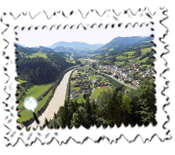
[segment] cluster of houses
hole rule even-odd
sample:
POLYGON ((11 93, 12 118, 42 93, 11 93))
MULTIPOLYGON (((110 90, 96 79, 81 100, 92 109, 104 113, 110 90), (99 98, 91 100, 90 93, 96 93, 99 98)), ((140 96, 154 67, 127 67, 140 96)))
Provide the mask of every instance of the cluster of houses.
POLYGON ((117 79, 121 81, 122 82, 126 82, 133 86, 138 87, 140 83, 140 81, 136 80, 138 76, 139 72, 142 78, 148 77, 152 72, 153 74, 153 70, 151 69, 149 69, 145 71, 141 71, 139 64, 132 64, 128 67, 119 67, 116 65, 112 66, 108 65, 99 65, 99 70, 105 72, 110 72, 113 76, 119 78, 117 79))
POLYGON ((71 91, 70 95, 71 99, 73 99, 79 96, 77 95, 80 94, 86 94, 84 95, 90 94, 93 88, 90 86, 93 85, 92 81, 89 77, 89 75, 92 75, 92 73, 89 73, 88 69, 83 70, 84 74, 81 74, 82 71, 78 72, 77 71, 77 70, 73 73, 78 73, 73 77, 71 77, 71 81, 74 80, 75 80, 75 83, 73 84, 71 84, 70 93, 71 91), (76 90, 78 89, 71 89, 75 87, 79 87, 81 89, 76 90))
POLYGON ((94 79, 93 82, 94 87, 105 86, 111 86, 109 82, 108 81, 103 79, 101 76, 97 76, 97 79, 94 79))
POLYGON ((110 83, 102 78, 101 76, 98 76, 96 74, 94 71, 87 69, 83 69, 85 70, 79 70, 79 72, 77 72, 77 70, 73 73, 78 73, 73 77, 71 77, 71 81, 74 80, 75 82, 76 83, 71 84, 70 91, 70 95, 71 99, 77 98, 79 94, 84 94, 86 96, 91 95, 93 88, 100 86, 106 86, 110 85, 110 83), (91 80, 90 76, 94 76, 96 75, 97 77, 96 79, 91 80), (78 89, 72 89, 75 87, 80 88, 78 89), (83 72, 83 74, 80 73, 83 72))

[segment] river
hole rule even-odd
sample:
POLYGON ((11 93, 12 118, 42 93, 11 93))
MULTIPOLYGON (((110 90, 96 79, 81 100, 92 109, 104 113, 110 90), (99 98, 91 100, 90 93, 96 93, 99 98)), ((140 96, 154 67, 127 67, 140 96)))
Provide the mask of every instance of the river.
MULTIPOLYGON (((60 107, 61 106, 65 105, 64 104, 65 99, 66 95, 66 91, 68 82, 70 75, 73 70, 72 70, 68 72, 67 72, 62 79, 62 80, 56 89, 53 97, 50 101, 48 106, 41 116, 39 117, 40 125, 41 127, 44 123, 46 117, 48 121, 49 120, 53 118, 55 112, 56 114, 60 107)), ((36 127, 38 126, 35 120, 34 122, 29 126, 37 128, 36 127)))

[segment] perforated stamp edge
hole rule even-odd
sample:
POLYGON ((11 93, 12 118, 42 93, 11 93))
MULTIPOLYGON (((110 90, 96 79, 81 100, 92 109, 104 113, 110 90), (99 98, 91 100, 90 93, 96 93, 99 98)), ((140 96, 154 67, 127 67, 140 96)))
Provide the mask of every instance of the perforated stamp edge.
POLYGON ((135 14, 130 10, 124 10, 117 12, 114 10, 106 10, 101 16, 97 10, 90 10, 84 16, 80 10, 76 11, 70 11, 70 15, 65 15, 64 11, 53 12, 52 16, 48 17, 46 11, 41 11, 34 15, 22 12, 16 17, 11 13, 4 13, 1 18, 1 21, 5 27, 1 34, 3 35, 4 49, 1 49, 6 62, 3 66, 4 68, 4 75, 8 79, 4 85, 7 96, 5 96, 3 104, 5 110, 7 114, 5 117, 4 125, 7 130, 7 134, 3 137, 6 139, 6 146, 10 145, 15 146, 21 138, 26 146, 32 145, 38 138, 42 144, 48 144, 53 141, 53 139, 57 140, 59 144, 66 143, 71 139, 73 139, 78 143, 84 143, 89 138, 95 142, 98 142, 102 139, 107 138, 110 143, 117 142, 123 135, 128 142, 132 142, 140 136, 143 142, 150 141, 156 136, 162 141, 169 139, 171 139, 170 130, 166 128, 166 125, 169 121, 169 116, 167 111, 165 111, 165 107, 169 104, 169 99, 166 93, 166 89, 168 88, 169 81, 163 74, 168 70, 167 61, 162 57, 170 51, 167 48, 168 44, 164 40, 164 39, 168 33, 168 28, 162 22, 168 18, 166 8, 159 8, 152 14, 147 7, 144 9, 139 9, 135 14), (16 26, 23 27, 41 27, 46 26, 51 29, 60 25, 66 28, 69 28, 73 25, 77 27, 78 25, 86 27, 92 27, 101 25, 108 28, 113 24, 117 25, 120 24, 123 26, 138 24, 140 26, 151 23, 154 23, 154 44, 157 46, 153 48, 156 52, 155 57, 156 58, 155 67, 156 74, 155 75, 157 113, 156 118, 159 124, 155 127, 150 126, 146 127, 142 126, 142 127, 135 126, 134 128, 122 126, 118 129, 114 127, 112 128, 108 127, 107 129, 92 127, 88 130, 82 127, 75 129, 61 129, 57 130, 53 129, 49 129, 39 130, 41 129, 26 131, 24 128, 20 131, 16 128, 17 124, 16 98, 15 96, 17 83, 14 79, 16 75, 17 77, 15 65, 15 49, 14 44, 16 35, 14 29, 16 26))

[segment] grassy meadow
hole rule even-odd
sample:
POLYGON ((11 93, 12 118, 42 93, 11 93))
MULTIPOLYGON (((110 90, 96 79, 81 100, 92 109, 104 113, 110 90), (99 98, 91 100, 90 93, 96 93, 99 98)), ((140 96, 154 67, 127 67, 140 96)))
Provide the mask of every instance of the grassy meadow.
MULTIPOLYGON (((18 122, 21 122, 26 121, 32 118, 33 118, 33 114, 32 111, 26 110, 26 109, 21 112, 19 112, 20 117, 21 116, 18 120, 18 122)), ((37 107, 36 107, 35 111, 37 114, 38 110, 39 110, 44 106, 47 100, 52 93, 52 90, 50 90, 47 95, 42 98, 43 99, 39 101, 37 107)))
POLYGON ((47 55, 45 53, 39 52, 37 53, 32 53, 32 54, 25 57, 29 58, 40 57, 47 58, 47 55))
POLYGON ((31 96, 35 98, 37 98, 45 92, 52 84, 53 83, 51 83, 47 84, 35 85, 34 86, 26 90, 28 91, 26 93, 19 102, 21 103, 18 105, 18 109, 21 109, 22 108, 24 103, 23 103, 26 98, 31 96))
POLYGON ((110 87, 108 87, 108 89, 103 88, 99 87, 98 88, 97 87, 91 96, 91 99, 97 99, 101 92, 102 93, 103 91, 107 91, 107 90, 112 88, 110 87))

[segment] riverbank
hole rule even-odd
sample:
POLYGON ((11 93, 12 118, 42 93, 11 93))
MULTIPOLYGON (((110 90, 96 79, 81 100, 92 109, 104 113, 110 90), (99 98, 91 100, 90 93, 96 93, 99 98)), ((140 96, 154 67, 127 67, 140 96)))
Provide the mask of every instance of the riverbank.
MULTIPOLYGON (((47 108, 39 118, 40 122, 40 126, 43 126, 45 119, 46 118, 48 120, 52 119, 54 115, 55 112, 56 114, 59 109, 61 105, 62 107, 64 104, 65 99, 66 95, 67 83, 68 85, 69 78, 71 74, 72 70, 71 70, 67 72, 64 76, 62 80, 58 86, 57 87, 55 91, 52 99, 51 99, 47 108)), ((39 125, 35 123, 37 122, 33 122, 30 126, 31 127, 35 127, 35 128, 39 125)))
MULTIPOLYGON (((37 98, 38 104, 37 108, 38 108, 37 112, 35 108, 35 112, 39 118, 45 110, 46 110, 48 106, 50 101, 54 95, 56 89, 62 80, 64 76, 67 72, 76 68, 80 66, 73 66, 71 67, 70 67, 63 71, 59 76, 57 81, 55 81, 55 83, 46 91, 48 92, 44 92, 40 97, 39 95, 39 98, 37 98), (41 100, 39 101, 38 99, 39 99, 41 100)), ((29 127, 35 120, 33 116, 32 111, 26 110, 25 111, 25 107, 22 112, 20 108, 20 114, 18 113, 21 119, 23 116, 23 121, 19 122, 21 121, 17 120, 18 123, 20 123, 17 127, 18 129, 22 129, 24 127, 29 127)))

